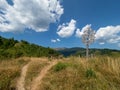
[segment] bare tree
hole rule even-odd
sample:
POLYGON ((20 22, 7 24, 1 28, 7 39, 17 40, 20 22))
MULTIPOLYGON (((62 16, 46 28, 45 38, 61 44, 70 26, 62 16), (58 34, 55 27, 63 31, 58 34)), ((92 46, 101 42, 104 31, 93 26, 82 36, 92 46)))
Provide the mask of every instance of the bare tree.
POLYGON ((86 56, 88 59, 89 55, 89 45, 94 42, 95 38, 95 31, 91 29, 91 26, 87 27, 83 32, 82 37, 82 41, 86 46, 86 56))

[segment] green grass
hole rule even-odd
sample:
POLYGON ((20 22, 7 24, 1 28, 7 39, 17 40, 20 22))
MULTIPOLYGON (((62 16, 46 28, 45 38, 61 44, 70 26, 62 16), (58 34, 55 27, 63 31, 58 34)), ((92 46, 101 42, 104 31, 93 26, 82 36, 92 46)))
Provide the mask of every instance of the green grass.
POLYGON ((96 78, 96 74, 94 70, 90 68, 86 70, 86 77, 89 78, 96 78))
POLYGON ((65 63, 60 62, 56 64, 53 69, 54 69, 55 73, 56 72, 66 69, 68 65, 65 63))

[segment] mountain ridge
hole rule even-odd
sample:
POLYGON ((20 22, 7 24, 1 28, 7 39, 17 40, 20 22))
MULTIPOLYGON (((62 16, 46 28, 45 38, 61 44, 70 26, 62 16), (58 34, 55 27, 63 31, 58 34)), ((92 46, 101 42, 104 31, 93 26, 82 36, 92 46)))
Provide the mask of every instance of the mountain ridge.
MULTIPOLYGON (((55 48, 53 49, 64 55, 65 56, 72 56, 70 55, 76 56, 80 55, 81 56, 85 56, 86 49, 82 47, 77 47, 67 48, 63 47, 65 48, 56 48, 58 49, 55 48)), ((90 54, 103 55, 108 55, 109 56, 114 54, 115 53, 119 54, 120 56, 120 50, 115 49, 103 48, 104 49, 96 48, 89 48, 89 52, 90 54)), ((118 55, 117 54, 117 56, 118 56, 118 55)))

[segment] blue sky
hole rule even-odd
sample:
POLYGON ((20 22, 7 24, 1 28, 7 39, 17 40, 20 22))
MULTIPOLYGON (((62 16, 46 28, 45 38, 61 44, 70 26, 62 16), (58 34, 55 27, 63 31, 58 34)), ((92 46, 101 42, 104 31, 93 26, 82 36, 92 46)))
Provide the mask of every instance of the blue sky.
POLYGON ((51 0, 48 2, 49 0, 41 0, 37 1, 33 0, 28 1, 23 0, 17 1, 19 0, 14 0, 14 2, 11 2, 11 0, 7 0, 9 1, 7 2, 3 0, 0 0, 1 5, 0 6, 0 35, 9 38, 13 37, 18 40, 25 40, 31 43, 33 43, 47 47, 85 47, 81 40, 80 32, 81 34, 84 27, 85 28, 88 26, 94 30, 96 31, 96 38, 97 38, 94 43, 89 46, 92 48, 105 48, 118 49, 120 50, 120 14, 120 0, 60 0, 51 0), (40 4, 35 4, 38 3, 40 4))

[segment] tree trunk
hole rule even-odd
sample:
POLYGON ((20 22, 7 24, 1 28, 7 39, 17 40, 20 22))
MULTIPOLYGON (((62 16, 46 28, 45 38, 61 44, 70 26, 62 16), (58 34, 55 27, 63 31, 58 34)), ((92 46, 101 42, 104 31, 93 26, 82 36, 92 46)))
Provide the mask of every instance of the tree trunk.
POLYGON ((87 44, 86 47, 86 57, 88 60, 89 54, 89 44, 87 44))

